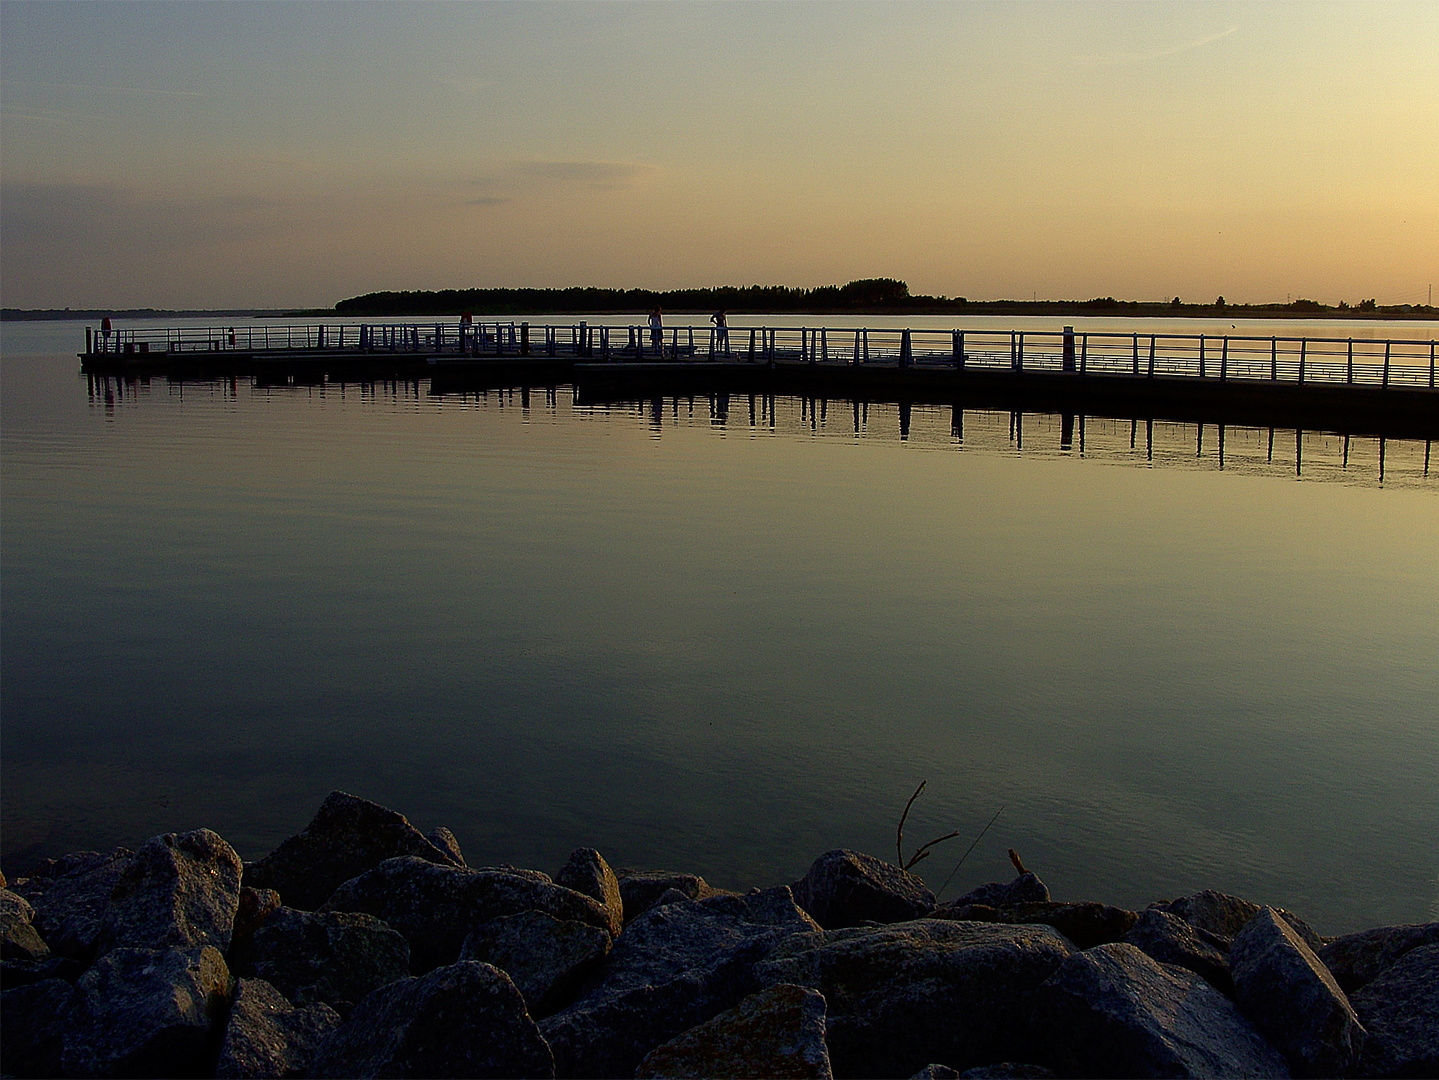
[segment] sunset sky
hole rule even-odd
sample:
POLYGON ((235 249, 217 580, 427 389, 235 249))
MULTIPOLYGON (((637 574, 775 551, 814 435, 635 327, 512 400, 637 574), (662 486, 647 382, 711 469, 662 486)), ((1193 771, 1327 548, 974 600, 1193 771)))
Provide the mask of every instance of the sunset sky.
POLYGON ((323 306, 370 290, 504 286, 681 287, 755 283, 813 286, 876 276, 904 278, 914 292, 969 297, 1285 300, 1424 302, 1439 273, 1439 4, 612 3, 4 3, 0 7, 0 294, 6 307, 178 307, 323 306))

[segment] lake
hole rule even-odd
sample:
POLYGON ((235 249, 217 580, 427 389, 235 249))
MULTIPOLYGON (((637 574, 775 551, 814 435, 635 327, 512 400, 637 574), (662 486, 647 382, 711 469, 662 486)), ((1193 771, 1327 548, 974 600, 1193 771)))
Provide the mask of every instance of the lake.
MULTIPOLYGON (((1134 905, 1210 887, 1299 911, 1323 933, 1439 918, 1439 471, 1425 444, 1388 441, 1382 482, 1376 440, 1230 428, 1221 470, 1212 427, 1085 417, 1083 449, 1055 416, 982 412, 916 405, 902 440, 898 406, 780 398, 585 407, 567 389, 435 395, 421 382, 264 388, 223 382, 91 383, 77 370, 83 323, 7 323, 0 327, 3 515, 0 519, 0 781, 5 873, 67 850, 136 844, 155 832, 212 826, 251 860, 306 824, 328 790, 342 788, 455 832, 471 865, 507 862, 555 872, 574 846, 596 846, 613 864, 689 870, 730 889, 795 880, 819 852, 842 845, 894 859, 896 822, 916 784, 929 780, 906 825, 907 849, 954 828, 962 834, 917 869, 947 897, 1010 875, 1010 846, 1058 897, 1134 905), (999 818, 957 872, 957 858, 999 810, 999 818)), ((1433 338, 1434 323, 1297 323, 1248 323, 1230 333, 1433 338)), ((1080 331, 1219 332, 1208 320, 1075 320, 1080 331)), ((856 320, 731 316, 731 325, 949 325, 956 319, 856 320)), ((1056 320, 963 320, 963 324, 1054 330, 1056 320)))

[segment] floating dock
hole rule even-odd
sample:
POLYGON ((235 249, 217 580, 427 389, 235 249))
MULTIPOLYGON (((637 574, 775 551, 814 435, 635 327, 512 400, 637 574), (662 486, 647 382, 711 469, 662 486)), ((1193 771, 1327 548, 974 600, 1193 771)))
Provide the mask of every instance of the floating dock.
POLYGON ((107 334, 87 327, 81 370, 91 375, 180 380, 248 377, 266 385, 427 379, 434 394, 480 387, 573 385, 583 401, 630 401, 685 394, 783 394, 803 397, 969 405, 1017 410, 1274 426, 1420 439, 1439 438, 1436 340, 1101 333, 972 330, 675 326, 656 333, 646 326, 461 321, 121 329, 107 334))

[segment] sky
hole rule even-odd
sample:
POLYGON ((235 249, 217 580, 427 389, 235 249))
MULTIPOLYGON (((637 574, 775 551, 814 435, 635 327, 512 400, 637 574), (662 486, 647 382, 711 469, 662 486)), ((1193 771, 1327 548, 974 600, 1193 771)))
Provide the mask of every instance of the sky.
POLYGON ((1194 300, 1425 303, 1439 267, 1439 3, 384 3, 0 2, 0 299, 6 307, 324 307, 380 289, 587 286, 654 289, 759 284, 811 287, 867 277, 901 277, 915 293, 976 299, 1113 297, 1194 300))

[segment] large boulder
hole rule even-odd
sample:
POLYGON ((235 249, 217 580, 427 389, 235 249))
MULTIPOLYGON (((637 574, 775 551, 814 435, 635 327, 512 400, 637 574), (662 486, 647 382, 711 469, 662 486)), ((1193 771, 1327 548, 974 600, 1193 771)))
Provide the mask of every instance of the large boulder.
POLYGON ((699 900, 720 894, 701 877, 694 874, 621 868, 615 872, 621 897, 624 922, 628 922, 657 904, 670 890, 676 890, 691 900, 699 900))
MULTIPOLYGON (((1250 901, 1213 890, 1203 890, 1195 894, 1153 904, 1152 908, 1168 911, 1199 929, 1215 936, 1227 945, 1260 910, 1260 906, 1250 901)), ((1277 915, 1287 922, 1312 950, 1317 952, 1323 945, 1321 937, 1300 917, 1282 908, 1273 908, 1277 915)))
POLYGON ((779 943, 768 958, 756 965, 755 976, 765 984, 790 983, 818 989, 828 1003, 827 1040, 836 1077, 908 1077, 928 1063, 942 1062, 958 1070, 992 1061, 1026 1059, 1026 1023, 1037 989, 1073 950, 1064 938, 1046 925, 1009 925, 924 919, 886 926, 853 928, 794 936, 779 943))
POLYGON ((1074 954, 1039 988, 1033 1022, 1033 1038, 1046 1063, 1062 1075, 1160 1077, 1283 1077, 1289 1073, 1284 1059, 1240 1013, 1233 1003, 1201 977, 1188 970, 1156 962, 1133 945, 1115 942, 1074 954))
POLYGON ((341 1016, 323 1002, 297 1008, 269 983, 255 979, 239 979, 221 1045, 215 1073, 216 1078, 290 1078, 307 1076, 316 1049, 341 1023, 341 1016))
POLYGON ((0 887, 0 959, 39 963, 50 957, 50 949, 33 925, 34 909, 22 896, 0 887))
POLYGON ((844 849, 835 849, 817 857, 803 878, 791 886, 796 900, 824 929, 838 929, 868 922, 893 923, 924 917, 935 908, 935 897, 921 879, 899 867, 868 855, 844 849))
POLYGON ((313 913, 282 907, 256 928, 247 947, 235 950, 235 973, 265 981, 296 1006, 322 1002, 343 1014, 372 990, 410 975, 410 949, 404 937, 376 917, 362 913, 338 912, 313 913))
POLYGON ((311 1065, 312 1075, 323 1078, 554 1077, 551 1053, 510 979, 501 970, 479 962, 461 962, 434 970, 422 978, 407 979, 381 988, 367 996, 320 1047, 311 1065))
POLYGON ((739 1004, 649 1052, 635 1075, 640 1078, 727 1078, 742 1080, 752 1077, 814 1078, 828 1080, 832 1074, 825 1038, 825 1000, 817 991, 789 984, 779 984, 747 997, 739 1004))
POLYGON ((1082 949, 1119 940, 1132 929, 1138 919, 1136 912, 1096 902, 1057 903, 1052 902, 1025 902, 999 908, 981 904, 945 905, 936 909, 931 917, 941 919, 1015 924, 1040 923, 1052 926, 1075 945, 1082 949))
POLYGON ((443 826, 438 826, 425 834, 426 838, 437 848, 449 855, 456 865, 463 867, 467 864, 457 839, 449 829, 443 826))
POLYGON ((127 848, 118 848, 108 853, 89 851, 73 853, 59 859, 45 860, 29 878, 14 883, 13 890, 27 899, 34 909, 34 926, 54 953, 87 966, 95 956, 102 920, 112 894, 134 855, 127 848))
POLYGON ((576 1002, 540 1023, 554 1053, 558 1075, 569 1077, 630 1077, 648 1051, 737 1004, 762 986, 754 978, 754 965, 788 937, 816 932, 820 928, 796 904, 787 886, 737 896, 721 895, 654 906, 628 924, 605 963, 576 1002))
POLYGON ((1251 919, 1235 939, 1228 956, 1239 1010, 1285 1055, 1295 1076, 1335 1076, 1345 1074, 1358 1060, 1366 1033, 1347 997, 1328 970, 1299 935, 1278 912, 1266 906, 1251 919))
POLYGON ((1352 994, 1395 963, 1408 952, 1421 946, 1439 944, 1439 922, 1378 927, 1337 938, 1317 950, 1317 954, 1346 993, 1352 994))
POLYGON ((1138 922, 1121 940, 1137 947, 1152 959, 1160 963, 1179 966, 1199 975, 1231 999, 1234 991, 1227 954, 1200 931, 1172 913, 1151 907, 1140 914, 1138 922))
POLYGON ((3 991, 0 995, 0 1065, 5 1076, 22 1078, 59 1076, 67 1027, 77 992, 71 984, 59 979, 49 979, 3 991))
POLYGON ((618 937, 624 926, 625 916, 622 894, 617 876, 597 850, 581 848, 574 851, 554 879, 555 883, 595 899, 606 911, 609 921, 607 928, 612 938, 618 937))
POLYGON ((306 829, 282 842, 274 851, 245 867, 245 884, 258 889, 269 888, 278 891, 287 906, 312 911, 324 903, 338 886, 394 857, 411 856, 443 866, 463 866, 463 860, 440 847, 413 827, 402 814, 348 793, 334 790, 325 800, 306 829))
POLYGON ((541 911, 530 910, 492 920, 476 927, 464 941, 459 959, 489 963, 506 972, 524 997, 531 1016, 537 1019, 551 1014, 572 999, 585 977, 601 963, 611 948, 611 935, 604 929, 573 920, 560 920, 541 911))
POLYGON ((189 1077, 204 1075, 210 1069, 213 1038, 233 992, 233 981, 221 953, 212 946, 195 948, 143 949, 118 946, 99 959, 76 984, 78 991, 63 1051, 62 1064, 64 1075, 84 1077, 111 1076, 189 1077))
POLYGON ((213 947, 224 953, 229 946, 238 905, 242 863, 229 844, 208 828, 184 833, 169 833, 154 837, 140 847, 121 874, 102 917, 97 949, 101 954, 115 948, 155 949, 213 947))
POLYGON ((1412 949, 1355 993, 1351 1000, 1367 1032, 1359 1065, 1359 1074, 1368 1077, 1439 1077, 1439 944, 1429 944, 1412 949))
POLYGON ((998 882, 982 885, 958 898, 945 906, 956 907, 978 905, 999 908, 1028 903, 1047 903, 1052 900, 1047 886, 1033 872, 1025 872, 1009 882, 998 882))
POLYGON ((465 938, 479 923, 529 910, 541 911, 561 920, 573 920, 607 930, 609 915, 596 900, 548 881, 503 870, 475 869, 441 866, 413 856, 387 860, 372 870, 349 881, 336 890, 320 910, 362 912, 376 916, 405 937, 411 947, 411 970, 418 974, 457 961, 465 938))

